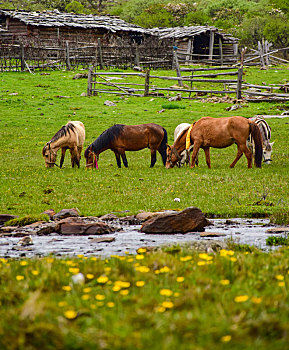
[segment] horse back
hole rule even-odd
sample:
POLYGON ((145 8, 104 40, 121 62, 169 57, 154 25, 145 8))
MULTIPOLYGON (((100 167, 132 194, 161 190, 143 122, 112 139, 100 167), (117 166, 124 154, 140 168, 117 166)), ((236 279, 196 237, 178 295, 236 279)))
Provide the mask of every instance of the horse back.
POLYGON ((76 136, 76 142, 77 146, 82 146, 84 144, 85 138, 85 128, 83 123, 79 121, 72 121, 68 123, 67 124, 71 123, 74 127, 74 132, 76 136))

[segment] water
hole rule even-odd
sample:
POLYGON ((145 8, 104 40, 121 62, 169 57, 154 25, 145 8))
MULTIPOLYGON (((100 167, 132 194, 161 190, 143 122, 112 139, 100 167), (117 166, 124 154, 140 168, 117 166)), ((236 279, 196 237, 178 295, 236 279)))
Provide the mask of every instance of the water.
POLYGON ((266 245, 266 239, 270 235, 265 231, 270 227, 268 219, 237 219, 228 220, 224 219, 215 219, 210 221, 214 224, 205 228, 205 233, 215 232, 225 234, 225 236, 217 237, 201 237, 199 232, 183 234, 146 234, 138 231, 141 225, 123 225, 120 231, 102 236, 65 236, 55 233, 45 236, 31 235, 33 244, 23 247, 17 244, 22 237, 0 237, 0 256, 13 258, 24 257, 28 258, 53 254, 57 256, 75 256, 80 255, 89 256, 108 257, 112 255, 136 254, 137 249, 141 247, 152 247, 198 241, 224 241, 231 239, 238 243, 251 245, 266 251, 273 249, 266 245), (98 243, 92 241, 96 238, 112 237, 116 240, 109 242, 98 243))

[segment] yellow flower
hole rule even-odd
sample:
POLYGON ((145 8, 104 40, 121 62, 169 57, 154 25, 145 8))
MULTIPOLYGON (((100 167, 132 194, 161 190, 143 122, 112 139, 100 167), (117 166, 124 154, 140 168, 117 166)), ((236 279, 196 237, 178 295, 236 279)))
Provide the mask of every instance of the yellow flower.
POLYGON ((95 297, 96 300, 101 301, 105 299, 105 295, 99 294, 98 293, 95 297))
POLYGON ((37 270, 32 270, 31 273, 35 276, 37 276, 39 273, 39 271, 37 270))
POLYGON ((87 274, 86 275, 87 279, 93 279, 94 277, 94 275, 89 273, 87 274))
POLYGON ((131 282, 121 281, 115 281, 115 285, 114 286, 121 288, 119 289, 125 288, 129 288, 131 284, 129 283, 131 282))
POLYGON ((184 277, 180 277, 182 276, 176 278, 176 280, 177 282, 182 283, 184 281, 184 277))
POLYGON ((162 273, 166 273, 170 271, 170 268, 166 266, 163 267, 159 269, 161 270, 159 270, 161 274, 162 273))
POLYGON ((104 270, 106 273, 110 273, 111 271, 111 267, 105 267, 104 270))
POLYGON ((231 282, 227 279, 223 279, 225 280, 220 280, 220 284, 223 285, 229 285, 230 283, 231 282))
POLYGON ((238 303, 245 302, 250 298, 246 295, 242 295, 240 296, 236 296, 234 299, 234 301, 238 303))
POLYGON ((18 281, 24 280, 24 276, 20 275, 17 275, 16 278, 17 282, 18 281))
POLYGON ((146 266, 139 266, 135 268, 135 270, 140 272, 145 273, 149 272, 151 270, 146 266))
POLYGON ((284 287, 285 286, 285 282, 284 281, 280 281, 279 283, 278 281, 278 286, 280 287, 284 287))
POLYGON ((108 280, 109 280, 107 276, 101 276, 97 278, 97 282, 100 284, 104 284, 108 282, 108 280))
POLYGON ((136 281, 136 283, 135 283, 137 287, 142 287, 146 284, 145 283, 144 281, 136 281))
POLYGON ((87 287, 83 289, 83 292, 86 293, 90 293, 91 292, 91 288, 89 287, 87 287))
POLYGON ((227 343, 227 342, 231 341, 231 337, 232 339, 231 335, 226 335, 222 337, 221 336, 221 340, 223 343, 227 343))
POLYGON ((137 251, 137 253, 144 253, 148 250, 145 248, 139 248, 137 251))
POLYGON ((54 258, 48 258, 45 260, 49 263, 50 263, 54 262, 54 258))
POLYGON ((77 312, 73 310, 67 310, 64 314, 67 319, 75 319, 77 315, 77 312))
POLYGON ((123 289, 125 290, 121 290, 120 293, 121 295, 125 296, 129 294, 129 290, 127 289, 123 289))
POLYGON ((225 257, 234 255, 234 251, 231 250, 227 250, 224 249, 220 250, 220 256, 225 257))
POLYGON ((91 257, 90 260, 95 261, 97 261, 97 258, 95 257, 91 257))
POLYGON ((69 272, 70 272, 74 274, 78 274, 80 270, 80 269, 75 267, 71 267, 70 269, 69 267, 69 272))
POLYGON ((200 266, 206 265, 206 262, 204 261, 198 261, 197 265, 200 266))
POLYGON ((205 253, 200 253, 199 255, 199 259, 200 258, 204 260, 208 260, 207 261, 213 260, 213 257, 205 253))
POLYGON ((162 304, 163 307, 167 309, 168 308, 173 308, 174 305, 173 302, 169 301, 164 301, 162 304))
POLYGON ((28 262, 24 260, 25 261, 20 261, 20 265, 23 266, 29 265, 28 264, 28 262))
POLYGON ((189 261, 192 259, 192 256, 183 256, 185 257, 180 257, 180 261, 184 262, 189 261))
POLYGON ((238 259, 234 257, 230 257, 230 259, 232 262, 236 262, 237 260, 238 259))
POLYGON ((163 313, 166 309, 165 307, 161 306, 160 306, 156 309, 156 313, 157 312, 163 313))
POLYGON ((284 280, 284 276, 279 274, 280 275, 276 275, 275 278, 280 281, 283 281, 284 280))
POLYGON ((115 303, 113 302, 108 302, 107 305, 109 308, 113 308, 115 305, 115 303))
POLYGON ((118 285, 114 285, 112 288, 113 291, 116 292, 120 291, 121 289, 122 288, 118 285))
POLYGON ((144 255, 140 254, 139 254, 137 255, 136 256, 136 260, 140 260, 144 259, 144 255))
POLYGON ((133 262, 134 260, 134 258, 127 258, 127 262, 133 262))
POLYGON ((72 290, 71 286, 67 285, 68 286, 64 286, 61 288, 65 291, 71 291, 72 290))
POLYGON ((174 293, 169 289, 161 289, 160 291, 160 295, 166 296, 170 296, 174 293))
POLYGON ((89 300, 90 299, 90 295, 89 294, 85 294, 81 296, 81 299, 85 301, 85 300, 89 300))
POLYGON ((251 300, 253 303, 258 304, 262 302, 262 297, 252 297, 251 300))

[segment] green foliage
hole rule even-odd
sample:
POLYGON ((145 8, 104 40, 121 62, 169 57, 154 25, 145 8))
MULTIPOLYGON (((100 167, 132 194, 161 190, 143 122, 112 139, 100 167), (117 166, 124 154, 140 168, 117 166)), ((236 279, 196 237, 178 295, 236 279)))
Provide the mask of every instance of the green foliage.
POLYGON ((65 11, 68 12, 72 12, 78 14, 84 13, 84 6, 80 3, 79 2, 74 0, 75 1, 71 1, 67 6, 66 4, 65 11))
POLYGON ((42 221, 49 221, 49 217, 47 214, 43 214, 35 215, 31 214, 26 216, 12 219, 5 222, 5 226, 25 226, 31 224, 35 222, 42 221))
POLYGON ((286 237, 280 236, 271 236, 266 239, 266 245, 271 246, 288 246, 289 244, 289 239, 286 235, 286 237))
POLYGON ((160 4, 154 4, 144 10, 140 15, 136 16, 134 22, 139 25, 145 28, 164 27, 170 27, 174 26, 174 19, 172 15, 166 9, 164 5, 160 4))
POLYGON ((274 224, 281 225, 289 225, 289 211, 283 210, 282 210, 272 214, 272 216, 270 218, 270 222, 274 224))

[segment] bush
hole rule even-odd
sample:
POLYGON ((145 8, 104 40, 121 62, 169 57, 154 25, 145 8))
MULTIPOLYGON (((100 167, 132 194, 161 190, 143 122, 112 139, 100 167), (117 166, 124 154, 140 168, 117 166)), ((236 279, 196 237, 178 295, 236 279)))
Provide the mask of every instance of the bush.
POLYGON ((281 212, 277 212, 271 215, 270 219, 270 223, 271 223, 279 225, 289 225, 289 211, 279 211, 281 212))

